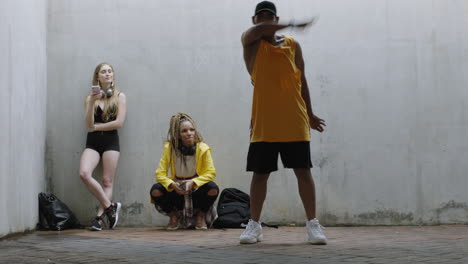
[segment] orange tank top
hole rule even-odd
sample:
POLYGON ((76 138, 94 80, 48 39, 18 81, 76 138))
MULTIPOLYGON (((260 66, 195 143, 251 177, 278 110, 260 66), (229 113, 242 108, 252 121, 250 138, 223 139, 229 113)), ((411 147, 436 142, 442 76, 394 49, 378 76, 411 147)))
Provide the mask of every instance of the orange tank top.
POLYGON ((284 36, 284 45, 278 47, 272 46, 268 41, 261 40, 256 56, 251 76, 254 87, 251 122, 251 142, 283 142, 310 141, 310 131, 306 106, 301 94, 301 70, 296 66, 295 59, 295 52, 296 44, 293 38, 288 36, 284 36))

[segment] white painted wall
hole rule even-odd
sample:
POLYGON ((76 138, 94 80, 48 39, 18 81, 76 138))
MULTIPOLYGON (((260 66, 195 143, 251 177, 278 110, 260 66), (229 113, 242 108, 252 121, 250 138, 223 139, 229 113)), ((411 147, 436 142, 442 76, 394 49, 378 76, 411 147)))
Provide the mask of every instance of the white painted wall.
POLYGON ((44 162, 45 158, 46 118, 46 96, 47 92, 46 79, 46 20, 47 4, 45 0, 6 0, 1 2, 0 15, 0 86, 0 120, 2 125, 0 131, 0 237, 9 234, 34 229, 37 222, 38 206, 37 194, 43 189, 45 172, 44 162))
MULTIPOLYGON (((324 224, 411 224, 468 223, 467 160, 468 95, 466 74, 468 65, 468 2, 461 0, 434 0, 284 1, 276 1, 280 18, 284 20, 305 18, 318 13, 321 17, 319 23, 305 33, 285 31, 298 39, 302 45, 314 111, 328 122, 324 134, 313 132, 312 152, 318 200, 318 214, 324 224)), ((49 0, 48 42, 47 168, 54 192, 74 210, 82 222, 87 223, 94 213, 97 203, 79 179, 79 159, 85 143, 86 132, 83 116, 84 97, 88 93, 93 70, 98 63, 106 61, 115 66, 117 83, 127 96, 128 112, 125 127, 120 130, 121 158, 115 183, 115 199, 124 202, 122 225, 141 226, 164 225, 167 219, 157 213, 148 201, 149 188, 154 182, 154 171, 158 163, 170 116, 179 111, 189 113, 195 118, 207 142, 212 149, 220 187, 236 187, 248 192, 251 175, 245 172, 252 90, 242 57, 240 34, 251 25, 251 17, 257 1, 165 1, 133 0, 75 1, 49 0)), ((305 217, 292 171, 281 170, 271 176, 263 216, 264 221, 286 223, 303 221, 305 217)))

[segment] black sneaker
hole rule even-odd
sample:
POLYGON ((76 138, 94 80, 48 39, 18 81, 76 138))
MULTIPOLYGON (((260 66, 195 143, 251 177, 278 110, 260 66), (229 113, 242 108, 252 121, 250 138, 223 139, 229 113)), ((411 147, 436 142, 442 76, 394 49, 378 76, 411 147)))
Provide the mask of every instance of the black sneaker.
POLYGON ((106 209, 104 213, 105 213, 108 219, 109 223, 109 228, 113 228, 117 225, 119 213, 121 208, 121 203, 117 202, 117 203, 110 204, 112 205, 106 209))
POLYGON ((95 231, 101 231, 102 229, 103 219, 102 221, 102 216, 97 216, 92 220, 91 225, 89 228, 90 230, 95 231))

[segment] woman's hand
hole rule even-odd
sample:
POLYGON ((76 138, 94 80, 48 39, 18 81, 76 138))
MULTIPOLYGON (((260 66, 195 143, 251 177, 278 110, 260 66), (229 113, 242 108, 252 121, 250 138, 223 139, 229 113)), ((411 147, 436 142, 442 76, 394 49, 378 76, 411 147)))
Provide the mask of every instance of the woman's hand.
POLYGON ((185 180, 181 182, 185 183, 186 188, 184 189, 189 193, 193 192, 192 191, 193 188, 194 190, 195 182, 194 184, 193 180, 185 180))
POLYGON ((103 123, 93 123, 95 124, 91 127, 88 127, 88 132, 100 131, 99 130, 97 126, 103 123))
POLYGON ((171 186, 177 194, 182 195, 184 195, 188 193, 186 190, 182 189, 182 188, 179 184, 181 183, 173 182, 171 185, 171 186))
POLYGON ((92 102, 94 104, 95 101, 99 99, 101 99, 102 95, 101 93, 94 94, 92 91, 90 94, 90 102, 92 102))

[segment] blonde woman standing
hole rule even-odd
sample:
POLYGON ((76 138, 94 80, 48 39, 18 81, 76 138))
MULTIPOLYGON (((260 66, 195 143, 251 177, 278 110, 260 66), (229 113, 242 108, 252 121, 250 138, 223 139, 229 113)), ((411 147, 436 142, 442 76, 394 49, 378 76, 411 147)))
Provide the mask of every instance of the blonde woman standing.
POLYGON ((115 84, 113 67, 107 63, 101 63, 94 70, 91 93, 86 97, 85 110, 85 120, 87 125, 88 131, 86 143, 86 147, 82 154, 80 162, 80 177, 90 192, 99 202, 99 206, 96 217, 92 221, 90 229, 96 231, 102 230, 103 221, 106 216, 109 228, 114 228, 117 224, 121 207, 121 203, 117 202, 112 202, 113 186, 115 174, 119 158, 120 152, 119 138, 117 130, 123 126, 126 114, 126 98, 125 94, 119 91, 115 84), (94 170, 101 160, 103 169, 102 184, 95 180, 92 176, 94 170))

